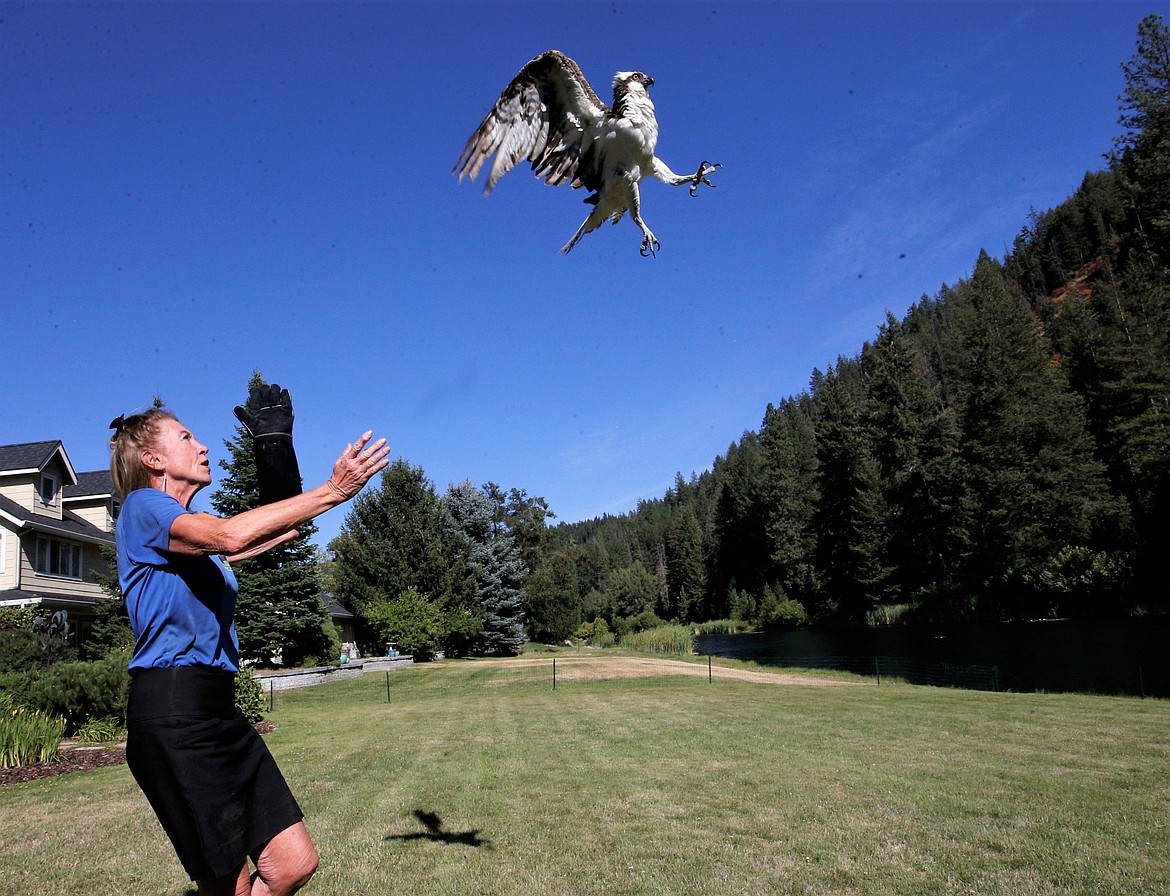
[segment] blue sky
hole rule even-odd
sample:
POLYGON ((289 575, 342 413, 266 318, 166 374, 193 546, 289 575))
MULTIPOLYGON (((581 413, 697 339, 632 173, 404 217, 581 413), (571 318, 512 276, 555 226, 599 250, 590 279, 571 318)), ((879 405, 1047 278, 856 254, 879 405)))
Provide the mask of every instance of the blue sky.
MULTIPOLYGON (((324 480, 344 443, 371 427, 443 491, 450 482, 496 483, 544 497, 563 522, 625 512, 709 464, 746 430, 758 428, 766 405, 807 389, 810 373, 856 353, 885 317, 968 275, 981 248, 1001 258, 1033 209, 1046 210, 1067 199, 1119 134, 1117 100, 1142 16, 1170 12, 1161 2, 793 3, 63 3, 0 3, 0 312, 4 359, 0 444, 61 438, 77 470, 105 468, 109 419, 163 397, 219 460, 253 369, 292 390, 300 466, 309 486, 324 480), (450 173, 464 143, 510 78, 533 55, 554 46, 576 59, 603 100, 616 69, 650 73, 660 125, 659 156, 680 173, 706 159, 724 164, 698 199, 654 181, 643 185, 643 214, 663 245, 656 259, 639 257, 640 234, 628 219, 584 237, 568 257, 557 251, 587 215, 583 192, 543 186, 521 164, 488 196, 450 173)), ((344 508, 320 518, 321 545, 340 529, 344 508)))

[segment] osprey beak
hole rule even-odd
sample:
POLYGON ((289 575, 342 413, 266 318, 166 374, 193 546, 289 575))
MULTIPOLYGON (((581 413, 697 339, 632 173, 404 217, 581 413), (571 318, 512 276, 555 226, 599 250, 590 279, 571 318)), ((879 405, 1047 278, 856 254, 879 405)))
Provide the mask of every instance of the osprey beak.
POLYGON ((646 75, 644 83, 646 87, 650 87, 655 83, 653 78, 646 75))

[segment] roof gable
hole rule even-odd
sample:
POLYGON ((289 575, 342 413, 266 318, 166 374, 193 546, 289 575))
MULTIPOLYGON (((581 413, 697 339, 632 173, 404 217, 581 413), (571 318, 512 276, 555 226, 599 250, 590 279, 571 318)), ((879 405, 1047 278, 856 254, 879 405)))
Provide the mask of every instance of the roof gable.
POLYGON ((100 470, 77 473, 77 483, 69 486, 65 489, 64 496, 65 501, 87 497, 107 497, 115 495, 111 476, 108 470, 100 470))
POLYGON ((77 476, 60 440, 53 440, 0 446, 0 474, 27 473, 42 472, 58 455, 65 469, 67 477, 66 485, 74 485, 77 481, 77 476))

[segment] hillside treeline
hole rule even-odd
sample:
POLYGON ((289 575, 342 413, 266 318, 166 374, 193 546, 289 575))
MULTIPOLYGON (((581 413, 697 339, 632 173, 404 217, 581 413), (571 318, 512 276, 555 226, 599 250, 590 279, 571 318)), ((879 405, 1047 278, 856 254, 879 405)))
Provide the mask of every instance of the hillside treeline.
POLYGON ((662 499, 643 502, 633 513, 549 528, 525 587, 528 630, 535 639, 560 640, 588 621, 654 617, 688 622, 739 617, 769 627, 811 622, 846 624, 887 621, 1113 616, 1170 611, 1164 553, 1170 474, 1170 32, 1156 15, 1139 24, 1137 52, 1126 64, 1120 123, 1123 128, 1100 171, 1089 173, 1072 196, 1056 209, 1031 215, 1002 260, 980 252, 969 278, 914 303, 900 320, 891 314, 857 354, 811 374, 809 388, 767 406, 759 430, 746 432, 702 475, 678 479, 662 499))

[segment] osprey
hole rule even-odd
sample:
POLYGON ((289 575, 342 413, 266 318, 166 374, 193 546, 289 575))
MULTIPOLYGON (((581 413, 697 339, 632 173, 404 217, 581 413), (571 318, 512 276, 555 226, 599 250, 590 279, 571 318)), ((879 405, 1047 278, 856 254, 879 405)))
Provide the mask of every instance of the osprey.
POLYGON ((720 165, 703 161, 693 175, 677 175, 655 155, 659 127, 647 89, 655 82, 643 72, 616 72, 613 83, 613 107, 602 104, 573 59, 556 50, 548 50, 529 61, 503 90, 495 104, 470 138, 452 172, 474 181, 485 162, 494 154, 483 194, 488 195, 501 177, 523 159, 530 161, 536 176, 553 187, 567 182, 575 189, 586 187, 593 193, 583 201, 596 206, 561 251, 567 254, 584 234, 591 232, 607 219, 616 224, 627 210, 643 234, 641 255, 655 255, 661 244, 642 219, 638 184, 650 175, 669 185, 689 185, 692 197, 700 184, 714 185, 706 178, 720 165))

